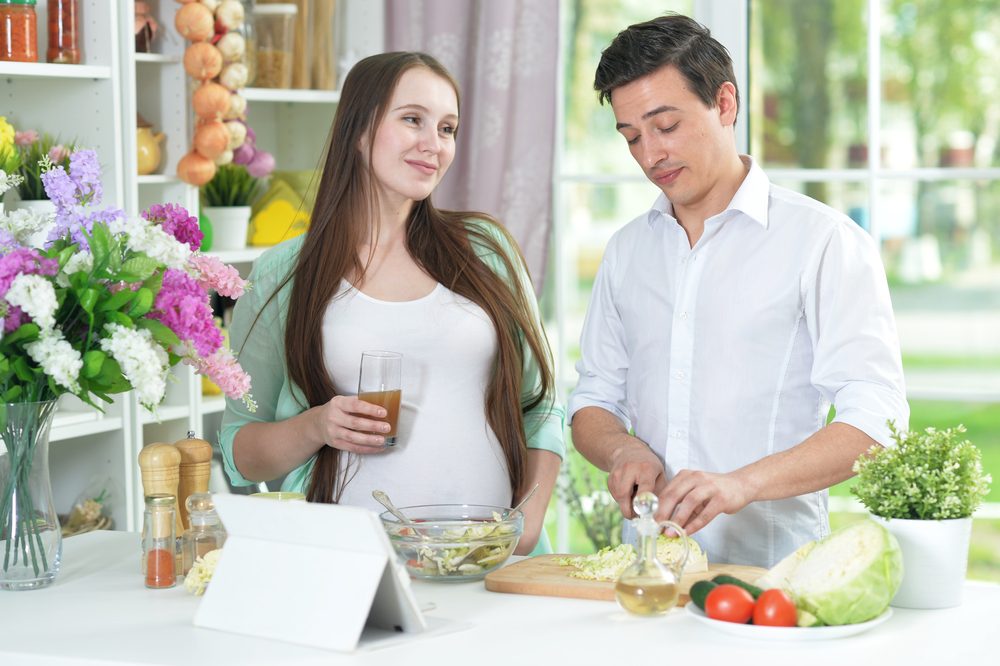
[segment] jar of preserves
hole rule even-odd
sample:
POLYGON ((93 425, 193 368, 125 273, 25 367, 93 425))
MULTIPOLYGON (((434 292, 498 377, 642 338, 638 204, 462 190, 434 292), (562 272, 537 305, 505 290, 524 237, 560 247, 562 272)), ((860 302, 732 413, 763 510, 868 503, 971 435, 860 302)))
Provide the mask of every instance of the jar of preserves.
POLYGON ((78 31, 79 25, 78 0, 48 0, 47 9, 47 24, 48 46, 45 59, 50 63, 79 64, 81 60, 78 31))
POLYGON ((0 0, 0 61, 37 62, 37 29, 36 0, 0 0))
POLYGON ((143 570, 146 588, 169 588, 176 584, 175 496, 168 494, 153 494, 145 496, 145 510, 142 536, 143 570))

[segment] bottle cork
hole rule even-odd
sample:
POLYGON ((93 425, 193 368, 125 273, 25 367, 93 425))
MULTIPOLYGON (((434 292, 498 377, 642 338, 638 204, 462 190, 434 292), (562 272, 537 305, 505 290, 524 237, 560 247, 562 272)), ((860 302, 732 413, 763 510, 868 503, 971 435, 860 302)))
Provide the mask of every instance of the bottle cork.
MULTIPOLYGON (((138 462, 140 469, 144 495, 165 494, 177 497, 179 488, 179 469, 181 461, 181 454, 174 445, 165 443, 152 443, 143 447, 138 456, 138 462)), ((175 514, 175 522, 177 533, 183 533, 183 527, 178 510, 175 514)))
POLYGON ((180 455, 178 501, 179 511, 181 522, 186 528, 190 527, 189 516, 186 499, 193 493, 199 492, 207 493, 209 488, 210 466, 213 453, 210 443, 202 439, 196 438, 194 431, 188 431, 187 438, 179 441, 174 444, 180 455))

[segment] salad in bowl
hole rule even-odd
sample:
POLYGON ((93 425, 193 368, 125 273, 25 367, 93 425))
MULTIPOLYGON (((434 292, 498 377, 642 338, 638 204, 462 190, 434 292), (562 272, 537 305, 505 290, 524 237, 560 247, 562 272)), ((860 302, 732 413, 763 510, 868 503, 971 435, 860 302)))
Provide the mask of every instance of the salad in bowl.
POLYGON ((514 551, 522 533, 524 518, 521 512, 498 506, 444 504, 400 507, 400 511, 410 520, 403 522, 389 512, 381 513, 380 519, 394 549, 412 577, 423 579, 446 581, 462 581, 482 579, 486 574, 502 565, 514 551))

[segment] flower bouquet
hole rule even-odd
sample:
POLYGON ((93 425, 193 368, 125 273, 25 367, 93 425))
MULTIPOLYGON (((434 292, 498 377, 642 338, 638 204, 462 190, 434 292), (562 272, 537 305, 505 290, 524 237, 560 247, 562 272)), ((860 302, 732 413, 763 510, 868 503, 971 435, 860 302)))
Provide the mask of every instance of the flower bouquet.
MULTIPOLYGON (((80 150, 69 156, 69 168, 54 166, 48 156, 41 158, 41 181, 57 212, 49 228, 29 211, 0 216, 0 433, 6 452, 0 461, 0 588, 44 587, 55 578, 61 546, 47 476, 47 436, 56 397, 69 392, 92 406, 111 401, 111 395, 134 390, 140 403, 152 412, 163 399, 171 366, 183 361, 210 378, 229 396, 255 408, 250 392, 250 380, 223 342, 209 306, 209 289, 236 299, 248 288, 235 269, 198 252, 202 235, 195 220, 184 208, 172 204, 154 205, 134 219, 118 208, 97 208, 102 196, 100 172, 94 151, 80 150), (42 233, 46 241, 35 248, 27 240, 42 233)), ((0 192, 16 184, 18 177, 0 176, 0 192)))

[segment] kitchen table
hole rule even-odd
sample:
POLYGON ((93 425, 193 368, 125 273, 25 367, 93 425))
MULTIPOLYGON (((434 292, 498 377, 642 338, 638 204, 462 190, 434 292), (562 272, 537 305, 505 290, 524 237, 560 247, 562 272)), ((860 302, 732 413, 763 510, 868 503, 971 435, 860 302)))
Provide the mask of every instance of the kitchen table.
POLYGON ((827 663, 849 666, 865 664, 931 664, 950 666, 978 657, 978 663, 992 663, 1000 621, 1000 585, 967 581, 964 603, 958 608, 929 611, 895 609, 888 621, 860 635, 825 641, 797 642, 752 640, 731 636, 699 623, 681 608, 656 618, 632 618, 611 602, 503 594, 486 591, 482 583, 435 584, 414 581, 414 594, 428 616, 461 621, 462 630, 415 638, 391 647, 345 654, 195 627, 191 621, 199 600, 180 586, 165 590, 147 590, 139 571, 139 535, 121 532, 94 532, 65 539, 62 571, 50 588, 27 592, 0 592, 0 666, 146 664, 179 665, 373 664, 485 666, 495 664, 541 665, 674 664, 754 664, 808 666, 827 663))

